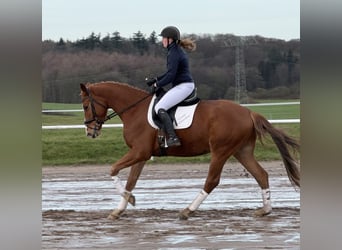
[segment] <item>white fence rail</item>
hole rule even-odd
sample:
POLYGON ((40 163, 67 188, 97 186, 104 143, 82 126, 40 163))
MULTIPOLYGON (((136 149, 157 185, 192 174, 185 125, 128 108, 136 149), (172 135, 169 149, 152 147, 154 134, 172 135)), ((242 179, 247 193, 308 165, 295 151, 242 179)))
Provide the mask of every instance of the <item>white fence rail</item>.
MULTIPOLYGON (((249 107, 256 106, 272 106, 289 105, 300 105, 300 102, 281 102, 279 103, 266 103, 248 104, 241 104, 239 105, 249 107)), ((42 110, 42 113, 60 113, 77 112, 81 112, 84 110, 80 109, 72 109, 68 110, 42 110)), ((110 108, 109 110, 111 110, 110 108)))
MULTIPOLYGON (((42 126, 42 129, 74 129, 85 128, 85 125, 45 125, 47 126, 42 126)), ((300 119, 275 119, 271 120, 267 120, 271 123, 275 123, 279 124, 284 123, 300 123, 300 119)), ((101 127, 106 128, 122 128, 123 126, 123 124, 105 124, 101 127)))
MULTIPOLYGON (((85 125, 44 125, 43 124, 42 129, 74 129, 85 128, 85 125)), ((278 103, 269 103, 249 104, 240 104, 243 106, 269 106, 290 105, 298 105, 301 103, 299 102, 282 102, 278 103)), ((272 119, 268 120, 271 123, 275 123, 279 124, 284 123, 300 123, 300 119, 272 119)), ((81 109, 72 109, 68 110, 42 110, 42 113, 58 113, 77 112, 83 112, 83 110, 81 109)), ((122 128, 124 124, 105 124, 101 127, 106 128, 122 128)))
MULTIPOLYGON (((73 129, 85 128, 85 125, 49 125, 45 126, 42 126, 42 129, 70 129, 75 128, 73 129)), ((123 124, 103 124, 102 128, 122 128, 123 126, 123 124)))

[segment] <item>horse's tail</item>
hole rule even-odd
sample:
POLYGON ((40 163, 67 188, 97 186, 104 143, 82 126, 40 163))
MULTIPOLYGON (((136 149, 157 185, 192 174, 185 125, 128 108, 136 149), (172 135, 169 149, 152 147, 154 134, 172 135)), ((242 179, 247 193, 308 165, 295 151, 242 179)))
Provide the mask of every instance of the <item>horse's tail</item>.
POLYGON ((271 136, 279 151, 283 160, 286 170, 288 176, 291 183, 299 187, 300 187, 300 173, 299 168, 296 161, 290 153, 288 148, 292 148, 293 152, 299 151, 300 146, 298 142, 293 138, 287 135, 282 131, 276 128, 263 117, 259 114, 251 111, 251 116, 257 136, 261 143, 263 143, 262 138, 266 136, 267 132, 271 136))

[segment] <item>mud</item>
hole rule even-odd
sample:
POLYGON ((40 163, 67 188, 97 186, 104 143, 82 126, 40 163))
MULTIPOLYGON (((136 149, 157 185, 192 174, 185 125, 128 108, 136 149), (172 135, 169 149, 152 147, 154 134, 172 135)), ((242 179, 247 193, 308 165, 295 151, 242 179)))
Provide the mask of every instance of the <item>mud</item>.
MULTIPOLYGON (((108 214, 117 206, 120 196, 116 194, 108 174, 110 166, 44 167, 42 179, 42 249, 300 249, 300 193, 291 186, 281 162, 266 162, 262 163, 269 174, 273 210, 270 215, 263 217, 254 217, 254 210, 262 205, 260 190, 254 179, 239 164, 230 163, 225 166, 219 186, 208 197, 192 217, 185 221, 177 219, 179 211, 189 205, 203 186, 208 168, 207 164, 179 165, 147 165, 133 193, 136 197, 136 207, 128 206, 127 211, 117 220, 112 221, 107 219, 108 214)), ((126 179, 128 171, 124 169, 120 174, 122 181, 126 179)))

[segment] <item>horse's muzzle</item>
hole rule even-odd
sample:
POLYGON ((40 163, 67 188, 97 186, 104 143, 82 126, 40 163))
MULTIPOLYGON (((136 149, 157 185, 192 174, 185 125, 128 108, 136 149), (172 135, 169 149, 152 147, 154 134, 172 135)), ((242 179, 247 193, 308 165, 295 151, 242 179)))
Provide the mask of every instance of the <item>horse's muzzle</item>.
POLYGON ((86 128, 86 136, 88 137, 95 138, 99 136, 100 135, 100 131, 98 130, 91 129, 93 130, 89 131, 87 130, 90 130, 86 128))
POLYGON ((88 132, 87 135, 88 137, 95 138, 98 136, 94 133, 93 134, 88 132))

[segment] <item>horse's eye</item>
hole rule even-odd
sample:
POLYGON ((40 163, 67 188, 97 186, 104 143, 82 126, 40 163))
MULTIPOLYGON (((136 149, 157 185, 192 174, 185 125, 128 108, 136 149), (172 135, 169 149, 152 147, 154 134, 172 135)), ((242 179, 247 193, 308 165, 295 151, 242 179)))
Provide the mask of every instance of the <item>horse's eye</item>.
POLYGON ((89 109, 88 108, 87 104, 86 106, 83 106, 84 111, 85 110, 89 109))

